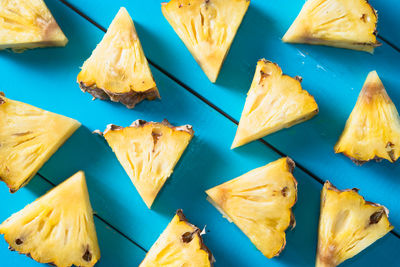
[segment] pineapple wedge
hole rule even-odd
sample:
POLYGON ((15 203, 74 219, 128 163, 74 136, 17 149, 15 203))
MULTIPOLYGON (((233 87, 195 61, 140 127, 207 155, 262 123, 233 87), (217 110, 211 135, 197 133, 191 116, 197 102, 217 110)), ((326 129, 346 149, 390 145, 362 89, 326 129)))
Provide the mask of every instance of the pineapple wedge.
POLYGON ((9 48, 16 52, 21 52, 26 49, 30 49, 39 47, 58 46, 64 46, 67 44, 68 40, 60 28, 49 10, 43 0, 2 0, 0 3, 0 49, 7 49, 9 48))
POLYGON ((321 211, 319 225, 318 248, 317 252, 316 267, 333 267, 356 255, 370 245, 393 229, 388 220, 388 212, 385 207, 377 204, 365 201, 358 193, 358 189, 339 190, 327 181, 323 188, 321 196, 321 211))
POLYGON ((243 145, 277 131, 294 125, 310 119, 318 113, 318 106, 313 97, 301 87, 301 78, 297 76, 294 78, 283 74, 281 68, 276 64, 261 58, 258 62, 256 70, 245 104, 238 127, 235 138, 232 145, 232 149, 243 145))
POLYGON ((400 157, 400 119, 396 107, 389 97, 383 85, 376 72, 372 70, 369 74, 361 91, 356 104, 348 119, 344 130, 339 140, 335 146, 335 152, 344 154, 353 160, 356 164, 360 165, 370 160, 374 160, 386 159, 393 163, 400 157))
POLYGON ((49 263, 61 267, 65 267, 73 265, 78 266, 93 266, 100 259, 100 254, 95 227, 93 219, 93 214, 89 199, 84 173, 80 171, 20 211, 14 214, 0 225, 0 233, 4 235, 5 239, 10 246, 10 250, 14 250, 31 257, 38 262, 43 263, 49 263))
POLYGON ((293 43, 304 43, 318 45, 324 45, 363 51, 373 53, 375 47, 380 45, 376 37, 377 14, 371 5, 365 0, 308 0, 304 5, 301 11, 282 39, 284 42, 293 43))
POLYGON ((136 32, 134 24, 126 9, 122 7, 112 22, 102 40, 97 46, 90 57, 83 65, 82 69, 77 78, 80 87, 83 92, 89 92, 94 98, 98 98, 102 100, 109 100, 122 103, 128 108, 134 108, 135 105, 145 99, 152 100, 160 97, 158 90, 142 48, 139 38, 136 32))
POLYGON ((259 168, 253 170, 237 178, 217 186, 206 191, 209 200, 230 222, 234 222, 249 238, 254 245, 268 258, 276 257, 284 248, 286 243, 285 230, 290 226, 294 227, 295 223, 294 217, 291 209, 294 205, 297 199, 297 182, 292 174, 295 164, 290 158, 282 158, 276 161, 259 168))
POLYGON ((173 126, 166 120, 160 123, 154 122, 148 122, 141 120, 137 120, 130 126, 125 128, 110 124, 102 134, 116 155, 119 161, 127 173, 148 208, 150 209, 158 193, 166 181, 172 173, 175 166, 194 135, 191 125, 186 125, 178 127, 173 126))
POLYGON ((80 126, 79 122, 70 118, 66 117, 43 110, 24 103, 8 99, 0 91, 0 180, 4 181, 12 193, 15 192, 30 181, 30 180, 44 164, 57 150, 80 126))
POLYGON ((178 210, 170 223, 154 244, 139 267, 179 266, 192 267, 213 267, 214 259, 211 253, 203 242, 201 235, 201 230, 188 222, 183 213, 182 210, 178 210))
POLYGON ((168 3, 162 3, 162 12, 170 24, 186 46, 212 83, 216 82, 222 65, 228 53, 233 40, 250 3, 250 0, 172 0, 168 3))

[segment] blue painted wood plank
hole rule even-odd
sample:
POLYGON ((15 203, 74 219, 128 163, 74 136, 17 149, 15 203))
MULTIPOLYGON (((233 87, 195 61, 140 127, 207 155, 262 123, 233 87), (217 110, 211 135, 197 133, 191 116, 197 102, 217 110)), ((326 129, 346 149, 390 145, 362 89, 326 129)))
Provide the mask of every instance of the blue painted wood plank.
MULTIPOLYGON (((145 253, 140 249, 116 232, 108 227, 102 222, 95 217, 95 222, 98 239, 101 251, 101 258, 96 266, 127 266, 138 265, 141 261, 145 253)), ((18 211, 45 193, 53 187, 37 175, 26 187, 14 194, 10 194, 3 182, 0 187, 0 198, 2 203, 2 207, 0 210, 0 222, 1 222, 8 218, 13 213, 18 211)), ((8 246, 2 235, 0 238, 0 248, 1 266, 44 266, 41 264, 36 262, 27 256, 7 250, 8 246)), ((88 191, 92 191, 90 187, 88 191)))
POLYGON ((389 41, 398 48, 400 48, 400 33, 399 29, 400 25, 400 6, 398 1, 394 0, 370 0, 371 5, 378 11, 378 35, 383 37, 389 41))
MULTIPOLYGON (((237 176, 242 173, 276 159, 277 155, 262 145, 253 143, 239 152, 229 150, 230 138, 236 129, 234 125, 154 69, 153 72, 163 98, 160 102, 145 102, 137 106, 136 110, 127 110, 123 106, 100 101, 89 102, 90 96, 82 94, 75 83, 74 78, 83 59, 78 48, 83 46, 83 53, 90 54, 91 49, 79 42, 81 36, 87 36, 86 42, 94 46, 103 34, 90 26, 74 18, 64 22, 63 28, 70 37, 70 44, 68 48, 61 50, 52 49, 31 51, 8 58, 8 62, 0 62, 7 65, 11 71, 19 74, 9 79, 5 87, 12 86, 21 76, 26 78, 12 88, 11 94, 23 100, 79 119, 87 128, 81 127, 39 172, 58 184, 77 169, 85 170, 95 210, 133 239, 148 249, 167 224, 177 208, 183 208, 190 221, 201 227, 207 225, 209 233, 205 238, 207 244, 216 256, 219 266, 289 266, 299 263, 308 267, 314 263, 319 202, 319 185, 301 172, 296 171, 295 175, 299 181, 299 201, 294 211, 299 223, 293 232, 288 233, 288 246, 282 256, 273 260, 268 260, 261 255, 244 235, 233 225, 228 223, 205 199, 204 190, 237 176), (129 179, 102 138, 91 134, 92 130, 105 127, 107 123, 112 122, 122 125, 127 125, 137 118, 160 120, 165 117, 177 124, 192 123, 196 132, 196 136, 176 168, 175 172, 155 202, 153 210, 148 210, 139 197, 129 179), (23 67, 51 52, 55 53, 51 56, 55 58, 62 56, 73 60, 53 72, 54 64, 48 64, 46 79, 38 76, 37 70, 23 67), (37 90, 32 94, 28 87, 33 81, 37 90), (57 93, 52 85, 62 79, 57 86, 57 93), (18 62, 15 58, 22 60, 23 64, 18 62)), ((375 245, 370 249, 389 255, 386 259, 386 266, 396 266, 393 249, 399 246, 399 240, 389 235, 375 245)), ((375 254, 364 252, 353 264, 372 262, 375 254)), ((54 11, 63 11, 67 19, 74 16, 55 6, 54 11)))
MULTIPOLYGON (((95 210, 129 236, 149 248, 167 224, 177 208, 183 208, 190 221, 201 227, 207 224, 207 228, 210 232, 204 239, 217 258, 217 266, 294 266, 298 265, 310 266, 314 263, 319 202, 319 185, 297 169, 295 175, 299 182, 299 201, 295 209, 298 224, 294 231, 289 233, 287 248, 280 258, 267 260, 253 247, 248 239, 235 227, 222 218, 218 213, 205 199, 204 190, 237 176, 251 169, 277 159, 277 155, 257 142, 247 146, 240 151, 230 151, 229 146, 235 131, 234 125, 157 71, 152 69, 163 99, 159 101, 141 103, 135 110, 127 110, 123 106, 100 101, 89 102, 90 96, 81 93, 75 82, 79 67, 103 34, 56 2, 48 2, 49 6, 70 39, 70 43, 66 49, 41 49, 18 54, 1 53, 0 66, 8 72, 1 74, 2 88, 10 98, 18 99, 80 120, 86 126, 79 129, 39 172, 57 184, 80 168, 86 171, 92 203, 95 210), (101 138, 90 133, 94 129, 103 129, 108 122, 127 125, 137 118, 159 120, 168 117, 175 124, 192 123, 197 135, 176 168, 175 172, 159 196, 154 205, 154 210, 148 210, 142 202, 114 155, 101 138)), ((362 254, 343 266, 358 266, 362 264, 366 266, 370 263, 396 267, 397 262, 396 253, 400 245, 399 240, 392 235, 388 235, 362 254), (384 259, 375 257, 377 255, 385 255, 384 259)), ((129 266, 130 255, 120 255, 125 262, 120 266, 129 266)), ((111 250, 106 249, 111 254, 120 256, 111 250)))
MULTIPOLYGON (((287 0, 278 2, 264 1, 252 1, 216 84, 211 84, 178 37, 161 14, 159 2, 125 1, 102 2, 95 6, 90 3, 70 0, 106 28, 121 5, 126 5, 134 19, 145 51, 150 59, 213 102, 238 120, 254 73, 257 60, 263 57, 278 63, 286 73, 292 76, 299 75, 303 77, 303 87, 315 96, 320 108, 320 114, 312 120, 269 136, 265 139, 280 150, 289 155, 323 179, 330 179, 340 187, 346 188, 359 187, 370 200, 386 205, 391 211, 391 221, 396 227, 400 227, 400 202, 395 193, 400 191, 400 184, 397 180, 400 164, 369 163, 361 167, 356 166, 344 156, 333 154, 333 148, 356 101, 358 94, 369 71, 377 70, 395 104, 400 108, 400 95, 397 93, 400 53, 385 44, 377 48, 374 55, 363 52, 319 46, 284 44, 280 39, 297 15, 302 5, 302 1, 287 0)), ((233 139, 234 135, 226 138, 233 139)))
MULTIPOLYGON (((75 78, 84 55, 80 55, 80 51, 90 54, 91 49, 82 44, 80 37, 85 36, 93 47, 102 34, 88 24, 84 23, 55 4, 52 8, 54 13, 63 14, 70 19, 60 23, 70 40, 69 46, 64 49, 47 49, 28 51, 23 54, 7 54, 6 58, 0 59, 0 65, 8 67, 9 75, 1 77, 5 80, 4 88, 11 88, 5 92, 11 97, 76 118, 89 128, 82 127, 52 158, 40 172, 54 182, 59 183, 78 169, 83 169, 86 173, 93 209, 148 249, 169 222, 176 208, 183 208, 191 221, 201 227, 207 224, 210 231, 206 241, 213 251, 221 266, 231 266, 236 263, 240 266, 264 265, 268 262, 251 244, 241 232, 224 220, 206 200, 204 190, 217 184, 216 177, 231 178, 247 170, 276 159, 277 155, 261 146, 262 154, 258 152, 259 146, 253 146, 246 156, 227 150, 229 157, 220 146, 221 139, 229 143, 228 135, 234 132, 234 125, 209 108, 158 72, 154 73, 164 100, 160 102, 146 102, 131 111, 120 105, 100 101, 90 102, 91 97, 80 92, 75 82, 75 78), (159 120, 166 117, 179 124, 192 122, 196 131, 196 137, 178 166, 173 177, 154 205, 155 209, 150 211, 144 205, 127 176, 117 161, 114 155, 101 138, 90 133, 94 129, 103 128, 110 122, 126 125, 139 118, 159 120), (217 235, 222 231, 225 236, 229 236, 229 242, 217 235), (221 131, 229 127, 230 132, 221 131), (237 165, 239 161, 243 166, 237 165)), ((315 243, 309 242, 306 246, 302 246, 308 256, 298 260, 309 264, 314 261, 315 243)), ((273 266, 284 266, 284 262, 279 258, 273 266)), ((312 209, 313 219, 317 221, 317 209, 312 209)), ((315 233, 316 229, 312 226, 308 233, 315 233)), ((289 249, 286 257, 290 258, 289 249)), ((318 202, 313 206, 318 208, 318 202)), ((307 205, 300 206, 308 209, 307 205)))

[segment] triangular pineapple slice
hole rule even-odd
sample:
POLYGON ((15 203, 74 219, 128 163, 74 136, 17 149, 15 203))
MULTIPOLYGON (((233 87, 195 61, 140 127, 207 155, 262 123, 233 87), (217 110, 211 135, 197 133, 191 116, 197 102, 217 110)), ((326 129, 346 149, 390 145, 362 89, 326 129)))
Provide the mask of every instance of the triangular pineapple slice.
POLYGON ((2 0, 0 3, 0 49, 5 49, 10 48, 18 52, 25 50, 39 47, 58 46, 65 46, 68 41, 49 10, 43 0, 2 0))
POLYGON ((276 64, 263 59, 258 61, 256 70, 251 87, 247 95, 245 104, 234 140, 231 148, 233 149, 277 131, 294 125, 310 119, 318 113, 318 106, 313 97, 301 87, 301 78, 297 76, 294 78, 283 74, 281 68, 276 64))
POLYGON ((70 118, 46 111, 21 102, 8 99, 0 91, 0 179, 6 183, 11 192, 15 192, 30 181, 30 180, 44 164, 57 150, 75 131, 80 126, 79 122, 70 118))
POLYGON ((116 102, 120 102, 129 108, 132 108, 138 103, 145 99, 152 100, 160 97, 147 60, 145 56, 133 22, 126 9, 122 7, 112 22, 102 40, 95 49, 89 59, 83 64, 82 69, 77 78, 80 87, 83 92, 89 92, 94 98, 98 98, 102 100, 110 100, 116 102))
POLYGON ((349 157, 357 164, 362 164, 370 160, 377 159, 375 160, 386 159, 392 162, 396 161, 400 155, 400 119, 396 107, 389 97, 383 85, 376 72, 376 71, 370 72, 360 93, 356 104, 348 119, 344 130, 339 140, 335 146, 335 152, 344 154, 349 157))
POLYGON ((321 196, 321 211, 319 225, 318 247, 317 254, 316 267, 333 267, 356 255, 370 245, 393 229, 388 220, 388 212, 385 207, 377 204, 365 201, 358 193, 358 189, 346 190, 340 191, 327 180, 323 188, 321 196))
POLYGON ((172 173, 175 166, 192 138, 194 133, 190 125, 186 125, 178 127, 174 127, 165 120, 161 123, 153 122, 148 122, 141 120, 137 120, 130 126, 125 128, 114 125, 109 125, 103 135, 116 155, 119 161, 129 176, 146 205, 150 208, 161 188, 172 173))
POLYGON ((10 246, 10 249, 29 256, 41 263, 49 263, 59 266, 92 266, 100 259, 100 254, 95 227, 93 219, 93 214, 89 199, 84 173, 80 171, 20 211, 14 214, 0 225, 0 233, 4 235, 5 239, 10 246))
POLYGON ((178 210, 170 223, 153 245, 143 261, 139 266, 140 267, 178 266, 193 267, 209 267, 213 266, 214 259, 211 253, 203 242, 201 235, 201 230, 188 222, 183 213, 182 210, 178 210))
POLYGON ((295 224, 294 217, 291 209, 297 199, 297 182, 292 174, 295 163, 289 158, 283 158, 259 168, 253 170, 237 178, 222 184, 206 191, 209 201, 230 221, 235 223, 248 237, 251 241, 268 259, 278 255, 284 248, 286 243, 285 230, 290 226, 295 224))
POLYGON ((250 0, 172 0, 168 3, 162 3, 162 12, 167 20, 184 43, 207 76, 211 82, 215 82, 217 78, 224 60, 228 53, 233 40, 250 3, 250 0))
POLYGON ((284 42, 295 43, 304 43, 318 45, 324 45, 357 50, 366 51, 372 53, 375 47, 380 45, 376 37, 377 14, 371 5, 365 0, 308 0, 304 5, 301 11, 282 39, 284 42))

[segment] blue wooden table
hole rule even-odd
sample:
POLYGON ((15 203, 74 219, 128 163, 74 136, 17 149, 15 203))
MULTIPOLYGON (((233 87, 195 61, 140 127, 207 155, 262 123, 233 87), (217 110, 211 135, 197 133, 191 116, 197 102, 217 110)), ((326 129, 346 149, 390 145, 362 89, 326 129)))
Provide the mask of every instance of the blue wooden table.
MULTIPOLYGON (((390 211, 390 219, 395 229, 356 257, 345 262, 342 266, 400 266, 398 255, 400 251, 400 164, 370 162, 359 168, 343 155, 334 155, 333 148, 356 101, 358 94, 369 71, 376 69, 393 101, 400 109, 400 15, 400 7, 396 0, 370 0, 371 4, 378 10, 381 47, 377 48, 374 55, 362 52, 327 47, 284 44, 280 39, 301 8, 303 1, 295 0, 268 1, 253 0, 238 32, 216 84, 211 84, 161 13, 160 1, 120 0, 107 1, 73 0, 66 1, 45 0, 69 40, 65 48, 36 49, 19 54, 0 52, 0 87, 8 97, 77 119, 84 124, 45 165, 26 187, 11 195, 4 184, 0 183, 1 221, 79 170, 85 170, 92 206, 96 213, 95 220, 102 256, 98 266, 137 266, 178 208, 182 208, 190 221, 200 227, 207 226, 205 241, 217 260, 216 266, 314 266, 321 182, 328 179, 340 189, 357 187, 366 199, 386 206, 390 211), (281 256, 270 260, 266 259, 237 227, 225 220, 213 206, 206 201, 205 190, 285 155, 292 157, 297 164, 294 174, 299 183, 299 196, 294 211, 297 222, 296 229, 287 232, 287 245, 281 256), (163 100, 141 103, 132 111, 119 104, 91 100, 91 95, 81 93, 76 81, 79 68, 100 40, 109 24, 121 6, 125 6, 131 14, 163 100), (150 211, 145 205, 113 153, 102 138, 91 133, 95 129, 103 130, 108 123, 126 126, 138 118, 146 120, 159 121, 166 118, 176 125, 193 124, 195 136, 150 211), (304 88, 314 95, 320 108, 320 114, 309 121, 266 137, 263 142, 257 141, 232 151, 230 147, 256 64, 261 57, 278 63, 288 75, 302 75, 304 88)), ((8 251, 6 242, 0 237, 1 266, 40 266, 27 257, 8 251)))

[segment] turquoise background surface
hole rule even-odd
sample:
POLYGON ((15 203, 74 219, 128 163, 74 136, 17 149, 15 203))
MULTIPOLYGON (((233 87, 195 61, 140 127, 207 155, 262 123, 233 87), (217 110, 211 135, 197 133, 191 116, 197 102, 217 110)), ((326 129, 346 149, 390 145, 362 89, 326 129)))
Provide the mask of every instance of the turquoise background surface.
MULTIPOLYGON (((49 48, 32 50, 17 54, 0 51, 0 88, 9 98, 22 101, 79 120, 83 125, 53 156, 26 187, 11 195, 4 184, 0 183, 0 198, 3 204, 0 210, 0 222, 79 170, 85 170, 92 206, 96 213, 95 220, 102 256, 97 266, 137 266, 178 209, 182 208, 189 221, 201 228, 206 226, 205 242, 217 260, 215 266, 314 266, 319 210, 319 196, 323 181, 328 180, 341 189, 357 187, 367 200, 385 205, 390 211, 390 220, 396 229, 342 266, 399 266, 400 237, 397 230, 400 226, 400 163, 370 162, 359 168, 344 156, 334 154, 333 148, 356 101, 358 94, 369 71, 376 69, 393 101, 400 109, 400 59, 399 6, 396 0, 375 0, 370 2, 378 11, 382 46, 376 49, 374 55, 363 52, 317 46, 283 44, 280 39, 299 12, 304 1, 292 0, 271 1, 253 0, 234 41, 216 84, 211 84, 161 13, 160 1, 120 0, 107 1, 71 0, 67 1, 45 0, 70 43, 64 48, 49 48), (224 219, 214 207, 206 201, 205 190, 279 158, 284 155, 292 157, 298 165, 293 174, 299 183, 298 201, 294 209, 297 224, 295 229, 287 232, 287 246, 280 256, 270 260, 264 257, 238 228, 224 219), (144 101, 131 111, 119 104, 101 101, 91 101, 91 95, 82 93, 75 81, 79 68, 103 36, 102 27, 106 29, 121 6, 125 6, 133 19, 162 98, 156 101, 144 101), (159 121, 165 118, 175 125, 192 124, 195 131, 194 138, 150 210, 145 205, 113 153, 102 137, 90 133, 97 129, 104 130, 108 123, 126 126, 136 119, 159 121), (286 74, 303 76, 303 87, 315 97, 321 112, 314 118, 308 121, 232 151, 230 147, 236 130, 235 122, 239 119, 257 62, 262 57, 278 63, 286 74)), ((40 265, 27 257, 8 251, 4 238, 0 238, 1 266, 36 266, 40 265)))

